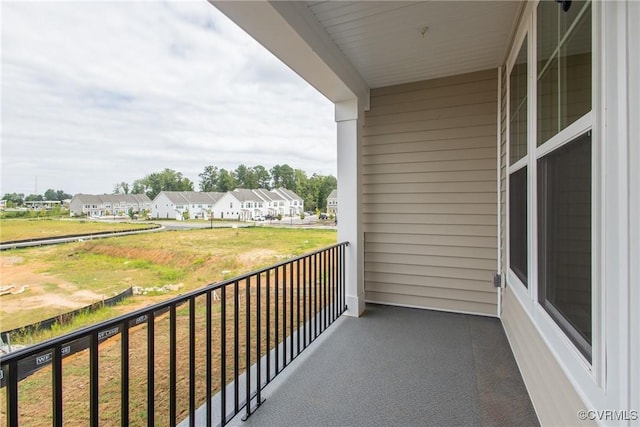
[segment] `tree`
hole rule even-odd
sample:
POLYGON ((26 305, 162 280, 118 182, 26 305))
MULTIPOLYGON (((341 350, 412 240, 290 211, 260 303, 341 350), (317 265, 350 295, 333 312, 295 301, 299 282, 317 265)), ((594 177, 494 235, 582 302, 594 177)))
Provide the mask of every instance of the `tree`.
POLYGON ((254 170, 254 168, 249 168, 242 164, 236 168, 235 172, 235 176, 238 186, 242 188, 250 189, 254 189, 259 188, 258 180, 254 170))
POLYGON ((42 195, 36 194, 29 194, 25 199, 25 201, 43 201, 44 199, 42 195))
POLYGON ((184 177, 181 172, 166 168, 163 171, 150 174, 141 179, 134 181, 132 192, 134 194, 140 194, 144 193, 152 200, 162 191, 193 191, 193 184, 188 178, 184 177))
POLYGON ((274 166, 271 170, 271 174, 273 182, 273 187, 276 188, 284 187, 293 191, 295 187, 294 169, 287 165, 288 164, 280 165, 279 164, 274 166))
POLYGON ((7 202, 8 207, 11 207, 22 206, 24 202, 24 197, 25 197, 23 193, 6 193, 2 198, 2 200, 6 200, 7 202))
POLYGON ((73 196, 61 190, 57 190, 49 189, 44 193, 44 200, 53 201, 62 201, 66 199, 71 199, 74 197, 73 196))
POLYGON ((219 175, 219 171, 217 167, 213 166, 206 166, 203 172, 199 174, 200 180, 199 186, 201 191, 206 192, 211 192, 216 191, 218 185, 219 175))
POLYGON ((129 194, 130 190, 130 185, 124 181, 114 185, 113 195, 114 194, 129 194))
POLYGON ((220 169, 218 177, 218 183, 217 181, 216 191, 221 192, 234 191, 237 187, 237 183, 233 173, 228 171, 225 169, 220 169))
POLYGON ((253 172, 256 178, 258 188, 270 189, 271 176, 264 166, 260 165, 256 165, 258 166, 253 167, 253 172))

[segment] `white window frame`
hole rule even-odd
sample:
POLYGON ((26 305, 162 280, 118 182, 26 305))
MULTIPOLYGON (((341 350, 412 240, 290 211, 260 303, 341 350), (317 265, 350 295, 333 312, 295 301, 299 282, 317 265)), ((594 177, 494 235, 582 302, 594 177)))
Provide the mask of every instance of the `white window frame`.
POLYGON ((602 184, 601 143, 603 132, 602 108, 601 61, 603 55, 598 41, 598 35, 603 33, 602 16, 602 4, 592 0, 592 110, 537 147, 537 11, 538 1, 528 3, 506 63, 506 154, 505 246, 506 256, 506 282, 555 357, 568 373, 570 380, 578 385, 577 389, 592 397, 586 399, 593 401, 593 396, 603 396, 607 385, 604 315, 605 298, 602 283, 602 265, 604 261, 601 250, 603 226, 601 219, 602 184), (591 153, 592 159, 592 239, 591 243, 592 251, 592 358, 591 364, 539 302, 538 266, 537 169, 537 160, 568 143, 588 130, 592 131, 591 153), (527 164, 528 253, 528 286, 524 285, 510 268, 510 250, 509 175, 527 164), (528 140, 527 155, 510 166, 510 119, 510 74, 525 37, 528 42, 528 140))

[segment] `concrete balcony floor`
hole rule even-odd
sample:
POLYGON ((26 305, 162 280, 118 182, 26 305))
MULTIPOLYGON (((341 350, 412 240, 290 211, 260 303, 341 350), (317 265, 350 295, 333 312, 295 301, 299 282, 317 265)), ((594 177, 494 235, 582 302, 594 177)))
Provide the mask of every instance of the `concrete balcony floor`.
POLYGON ((242 426, 525 426, 540 425, 537 418, 499 320, 494 318, 369 304, 363 318, 341 317, 263 391, 264 401, 246 421, 240 421, 240 415, 231 421, 231 425, 242 426))

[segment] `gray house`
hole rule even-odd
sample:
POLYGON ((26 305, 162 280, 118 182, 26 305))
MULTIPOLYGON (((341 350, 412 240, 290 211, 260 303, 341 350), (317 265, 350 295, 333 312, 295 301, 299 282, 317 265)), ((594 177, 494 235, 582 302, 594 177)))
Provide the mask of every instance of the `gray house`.
POLYGON ((333 214, 337 214, 338 210, 338 202, 337 189, 333 189, 327 198, 327 213, 333 214))
POLYGON ((70 209, 70 216, 88 216, 92 217, 113 216, 121 216, 128 215, 129 212, 138 213, 145 211, 149 212, 151 209, 151 201, 146 194, 104 194, 100 195, 80 194, 76 194, 69 203, 70 209))

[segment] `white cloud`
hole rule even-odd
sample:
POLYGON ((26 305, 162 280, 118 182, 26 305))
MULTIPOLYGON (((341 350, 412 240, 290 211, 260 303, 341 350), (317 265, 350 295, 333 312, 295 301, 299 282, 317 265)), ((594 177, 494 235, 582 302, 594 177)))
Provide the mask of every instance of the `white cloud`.
POLYGON ((204 0, 189 2, 2 2, 2 170, 1 193, 14 192, 33 193, 36 175, 40 194, 50 187, 72 193, 83 192, 93 193, 110 192, 117 181, 129 182, 165 168, 178 170, 195 182, 206 165, 233 168, 239 164, 272 166, 278 163, 287 163, 310 173, 335 174, 336 151, 332 104, 204 0))

